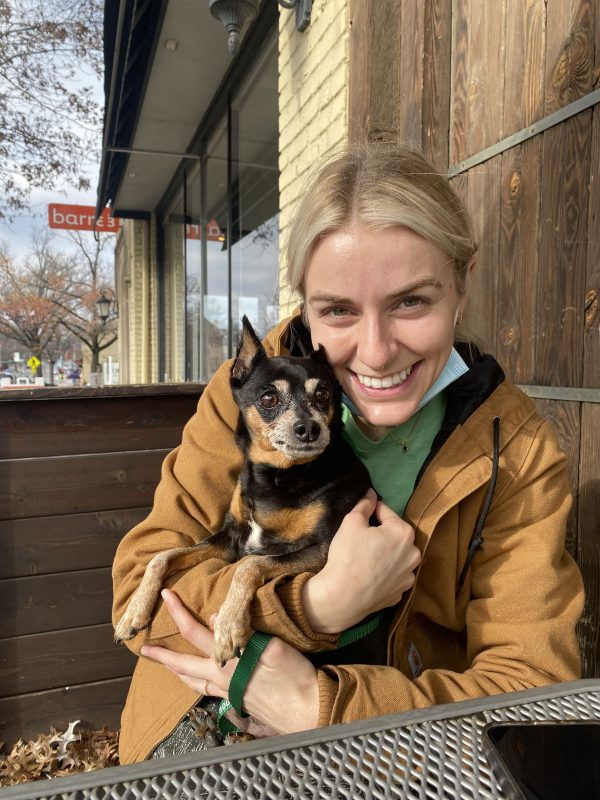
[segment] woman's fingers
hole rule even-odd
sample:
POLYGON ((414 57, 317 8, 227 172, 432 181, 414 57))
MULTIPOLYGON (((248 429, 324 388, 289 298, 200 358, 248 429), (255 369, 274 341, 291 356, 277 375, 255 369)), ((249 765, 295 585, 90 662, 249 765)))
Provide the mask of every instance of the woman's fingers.
POLYGON ((168 589, 163 589, 161 595, 171 616, 176 623, 184 639, 192 644, 203 653, 208 655, 212 653, 214 641, 214 637, 212 632, 193 617, 175 593, 168 589))

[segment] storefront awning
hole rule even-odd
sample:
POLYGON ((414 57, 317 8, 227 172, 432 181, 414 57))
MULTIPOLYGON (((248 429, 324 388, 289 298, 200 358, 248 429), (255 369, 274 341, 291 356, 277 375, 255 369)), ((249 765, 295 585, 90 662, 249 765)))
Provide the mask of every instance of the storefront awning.
POLYGON ((97 201, 97 214, 109 203, 115 215, 129 217, 143 217, 155 209, 169 184, 226 74, 232 66, 223 25, 211 16, 207 0, 191 3, 180 0, 108 0, 105 4, 105 113, 102 156, 97 201))

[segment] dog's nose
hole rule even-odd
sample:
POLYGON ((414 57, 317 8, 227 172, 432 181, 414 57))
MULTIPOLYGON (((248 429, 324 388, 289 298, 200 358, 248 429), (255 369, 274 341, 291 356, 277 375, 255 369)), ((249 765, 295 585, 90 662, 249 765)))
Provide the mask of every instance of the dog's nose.
POLYGON ((320 426, 315 420, 302 420, 294 423, 293 429, 296 436, 301 442, 306 443, 314 442, 318 437, 320 433, 320 426))

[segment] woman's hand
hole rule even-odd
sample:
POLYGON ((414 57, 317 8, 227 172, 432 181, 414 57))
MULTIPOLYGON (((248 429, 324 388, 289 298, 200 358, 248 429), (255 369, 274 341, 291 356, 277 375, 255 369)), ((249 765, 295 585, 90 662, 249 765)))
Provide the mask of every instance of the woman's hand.
POLYGON ((394 605, 399 602, 404 592, 413 586, 415 579, 414 571, 420 562, 420 553, 414 544, 414 532, 411 526, 386 505, 377 499, 375 492, 371 489, 345 517, 330 546, 327 562, 323 569, 304 585, 303 601, 306 617, 313 630, 326 633, 338 633, 358 623, 371 613, 394 605), (368 524, 373 512, 380 525, 373 527, 368 524))
MULTIPOLYGON (((253 717, 278 733, 289 733, 316 727, 318 718, 318 691, 316 670, 308 659, 281 640, 274 637, 263 651, 247 685, 244 695, 243 709, 253 717)), ((143 646, 141 654, 162 664, 175 674, 192 690, 204 695, 226 698, 237 660, 230 661, 222 669, 212 659, 197 655, 190 655, 173 652, 166 648, 154 646, 143 646)), ((166 589, 161 593, 168 611, 178 626, 183 638, 203 653, 212 653, 214 638, 212 632, 196 620, 187 610, 174 592, 166 589)))

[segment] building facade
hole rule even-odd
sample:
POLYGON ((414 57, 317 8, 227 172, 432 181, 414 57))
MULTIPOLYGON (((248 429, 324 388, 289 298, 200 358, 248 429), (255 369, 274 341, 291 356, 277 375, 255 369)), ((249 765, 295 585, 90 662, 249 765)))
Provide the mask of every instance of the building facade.
POLYGON ((116 248, 116 291, 118 299, 121 383, 204 381, 235 351, 242 317, 246 313, 261 336, 298 302, 286 289, 280 252, 297 201, 311 169, 325 153, 347 141, 348 1, 332 0, 312 3, 310 24, 304 32, 297 30, 295 13, 279 8, 275 0, 262 0, 256 19, 246 28, 238 54, 232 60, 228 53, 225 28, 209 14, 208 4, 173 0, 155 4, 149 20, 122 18, 123 4, 107 5, 107 31, 114 32, 100 190, 99 205, 109 201, 113 212, 124 219, 116 248), (119 56, 124 48, 135 54, 136 45, 146 74, 145 80, 119 56), (135 101, 135 111, 124 107, 122 99, 129 92, 135 101))

